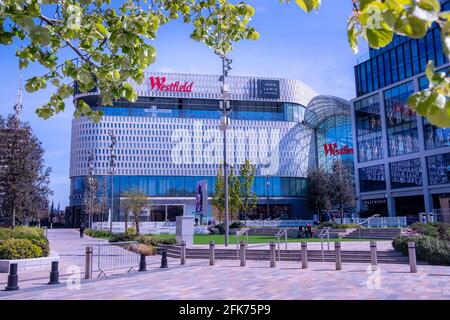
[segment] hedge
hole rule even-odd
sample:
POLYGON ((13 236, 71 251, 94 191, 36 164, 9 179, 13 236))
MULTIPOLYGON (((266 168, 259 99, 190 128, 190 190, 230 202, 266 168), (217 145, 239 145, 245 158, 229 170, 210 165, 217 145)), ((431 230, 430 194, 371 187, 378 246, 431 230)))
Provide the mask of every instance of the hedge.
POLYGON ((40 246, 32 242, 34 240, 22 239, 8 239, 0 241, 0 259, 26 259, 43 257, 43 251, 40 246))
POLYGON ((48 240, 45 238, 43 229, 36 227, 17 226, 13 229, 5 228, 0 228, 0 259, 24 259, 44 257, 49 256, 50 250, 48 240))
POLYGON ((98 238, 103 238, 108 239, 111 237, 111 233, 109 231, 97 230, 90 229, 86 229, 85 232, 85 234, 91 237, 98 238))
POLYGON ((7 228, 0 228, 0 240, 15 239, 43 239, 45 238, 44 234, 44 230, 37 227, 32 227, 18 226, 13 229, 7 228))
POLYGON ((418 236, 400 236, 393 240, 393 246, 395 250, 400 252, 404 254, 404 255, 408 255, 408 242, 414 242, 416 247, 416 253, 417 259, 428 262, 429 264, 436 265, 450 265, 450 249, 449 244, 446 240, 442 240, 428 235, 420 235, 418 236))

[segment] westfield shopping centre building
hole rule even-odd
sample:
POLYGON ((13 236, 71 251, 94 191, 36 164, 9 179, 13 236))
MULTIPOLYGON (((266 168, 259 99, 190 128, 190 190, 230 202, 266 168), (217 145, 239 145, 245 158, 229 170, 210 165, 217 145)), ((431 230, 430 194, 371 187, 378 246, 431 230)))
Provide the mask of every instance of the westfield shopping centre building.
MULTIPOLYGON (((105 185, 110 200, 111 188, 109 164, 111 138, 108 132, 113 132, 117 141, 114 151, 116 155, 116 168, 113 177, 113 221, 123 220, 123 193, 136 188, 149 196, 149 209, 143 213, 143 221, 174 221, 176 216, 195 212, 197 184, 202 181, 208 195, 207 216, 212 215, 211 197, 214 192, 218 167, 223 161, 223 133, 219 128, 221 113, 219 109, 222 85, 217 75, 148 73, 142 85, 135 85, 139 96, 137 102, 119 101, 108 107, 100 106, 98 92, 76 93, 74 99, 83 99, 95 110, 103 110, 104 116, 98 124, 84 117, 72 120, 72 130, 70 174, 71 183, 70 206, 74 226, 83 214, 85 182, 91 164, 100 189, 105 185)), ((353 163, 353 151, 350 122, 350 102, 334 97, 322 96, 300 81, 281 79, 231 76, 226 78, 231 94, 231 121, 227 134, 227 162, 237 175, 246 158, 256 165, 256 175, 253 188, 258 197, 258 206, 248 217, 252 219, 279 218, 311 218, 306 206, 307 192, 306 178, 308 170, 318 165, 328 168, 335 157, 342 157, 351 167, 353 163)))

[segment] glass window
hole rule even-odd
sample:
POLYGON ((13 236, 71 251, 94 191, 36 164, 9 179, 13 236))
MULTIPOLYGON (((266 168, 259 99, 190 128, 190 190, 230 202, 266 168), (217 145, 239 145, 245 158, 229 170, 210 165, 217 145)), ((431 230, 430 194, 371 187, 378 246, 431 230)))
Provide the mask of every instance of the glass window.
POLYGON ((406 83, 392 88, 384 92, 388 140, 389 155, 393 156, 415 152, 419 151, 417 120, 416 113, 407 106, 407 99, 414 91, 413 86, 413 82, 408 82, 406 83))
POLYGON ((429 184, 432 185, 445 184, 450 183, 450 153, 449 153, 439 155, 427 157, 427 161, 428 173, 429 184))
POLYGON ((420 159, 413 159, 409 160, 391 163, 390 166, 391 184, 392 188, 400 188, 409 187, 422 186, 422 173, 420 159))
POLYGON ((387 189, 386 188, 385 173, 384 165, 379 165, 375 166, 369 167, 359 169, 360 191, 363 192, 383 190, 387 189))
POLYGON ((359 162, 363 162, 375 160, 383 158, 383 153, 380 108, 379 95, 377 94, 355 102, 354 105, 356 124, 357 143, 359 162))

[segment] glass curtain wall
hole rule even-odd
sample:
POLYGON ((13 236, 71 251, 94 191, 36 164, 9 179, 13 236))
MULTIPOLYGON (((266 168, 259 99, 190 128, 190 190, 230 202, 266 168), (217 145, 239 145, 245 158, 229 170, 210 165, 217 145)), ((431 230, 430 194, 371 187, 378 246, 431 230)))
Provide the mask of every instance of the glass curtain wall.
POLYGON ((420 159, 413 159, 409 160, 396 162, 390 164, 391 186, 393 189, 400 188, 422 186, 422 175, 421 164, 420 159))
POLYGON ((384 93, 386 116, 388 139, 389 156, 393 156, 411 153, 419 151, 419 146, 417 120, 416 113, 407 106, 407 100, 410 95, 414 93, 413 82, 411 81, 385 91, 384 93))
POLYGON ((428 177, 430 185, 434 185, 445 184, 450 183, 450 153, 427 157, 428 177))
POLYGON ((356 123, 357 146, 358 150, 358 158, 359 162, 364 162, 381 159, 384 155, 382 141, 382 133, 380 109, 379 96, 377 94, 366 98, 362 99, 354 103, 356 123))
POLYGON ((332 150, 341 149, 346 146, 348 149, 353 149, 351 126, 351 120, 350 116, 344 115, 340 115, 338 116, 330 117, 321 123, 316 129, 317 146, 319 150, 318 155, 318 161, 319 167, 323 168, 325 171, 330 172, 332 167, 333 160, 337 158, 341 159, 342 161, 353 174, 354 169, 353 162, 353 153, 349 151, 345 154, 334 155, 332 150))
POLYGON ((384 190, 386 189, 386 185, 385 170, 384 165, 376 165, 378 166, 373 166, 359 169, 359 176, 360 188, 361 192, 384 190))

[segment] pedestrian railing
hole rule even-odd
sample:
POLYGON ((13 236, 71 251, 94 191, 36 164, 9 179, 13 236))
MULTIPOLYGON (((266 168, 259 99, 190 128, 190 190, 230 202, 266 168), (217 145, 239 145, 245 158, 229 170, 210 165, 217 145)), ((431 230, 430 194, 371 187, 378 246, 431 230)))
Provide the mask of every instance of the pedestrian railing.
POLYGON ((373 216, 369 218, 335 218, 336 223, 341 224, 359 224, 365 227, 374 228, 380 228, 399 227, 399 228, 407 226, 407 221, 406 217, 379 217, 373 216))
POLYGON ((325 227, 320 231, 319 236, 320 240, 321 238, 321 248, 322 258, 322 262, 324 262, 324 254, 323 241, 326 236, 327 239, 327 249, 329 252, 330 248, 330 243, 329 245, 330 240, 329 235, 331 227, 325 227))
POLYGON ((107 272, 114 270, 123 269, 128 269, 127 273, 131 271, 136 271, 136 267, 139 267, 140 253, 140 244, 136 241, 131 241, 129 242, 121 242, 101 244, 97 245, 97 253, 98 269, 100 272, 98 276, 99 277, 103 275, 107 276, 107 272))
POLYGON ((283 237, 284 235, 285 241, 285 250, 287 250, 287 241, 288 243, 287 236, 288 228, 286 227, 282 228, 281 228, 275 236, 277 239, 278 258, 279 261, 281 261, 281 256, 280 241, 281 237, 283 237))
POLYGON ((240 251, 240 246, 239 237, 242 236, 246 235, 246 243, 248 246, 249 240, 248 233, 250 230, 250 228, 242 228, 236 232, 236 243, 237 259, 239 259, 240 251))

